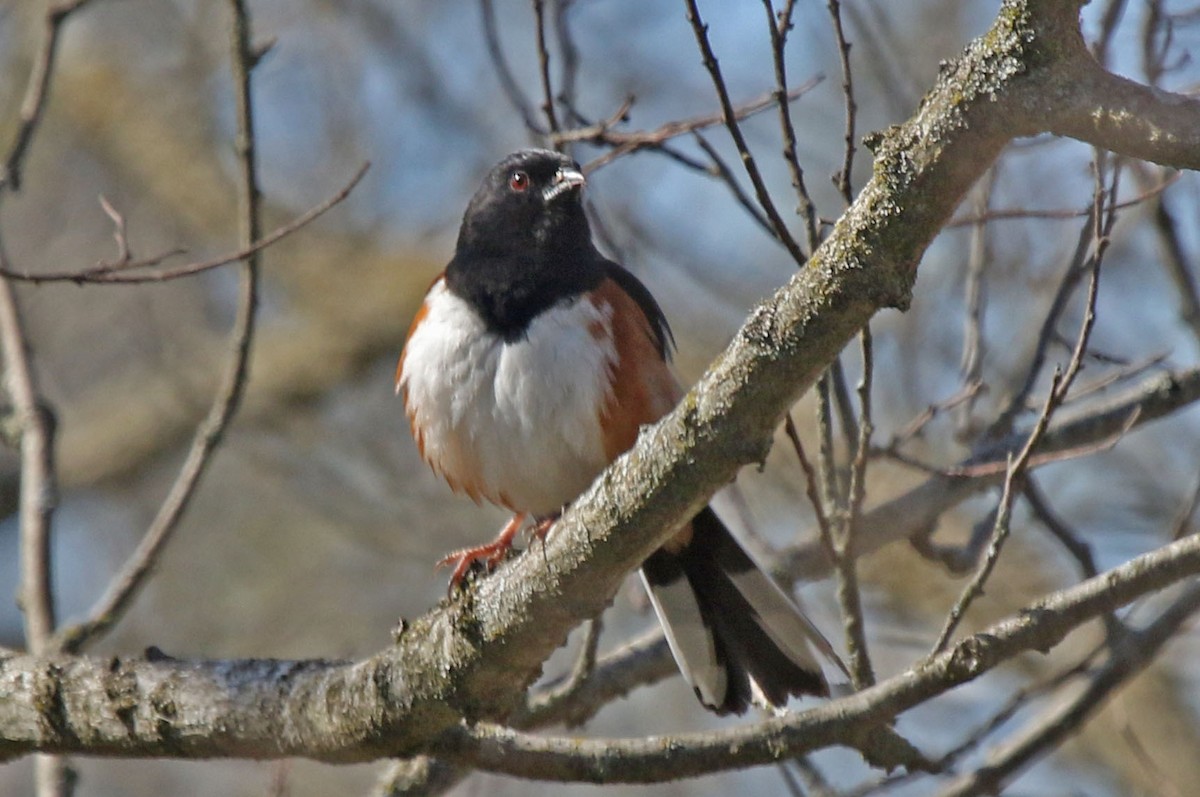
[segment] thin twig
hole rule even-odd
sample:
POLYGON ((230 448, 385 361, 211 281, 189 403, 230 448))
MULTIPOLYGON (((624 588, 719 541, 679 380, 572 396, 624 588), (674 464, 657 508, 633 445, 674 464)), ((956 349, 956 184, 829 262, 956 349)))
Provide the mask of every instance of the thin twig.
POLYGON ((20 121, 0 174, 0 190, 8 188, 14 191, 20 190, 24 160, 44 113, 49 98, 51 83, 63 24, 70 15, 87 4, 91 0, 65 0, 50 5, 46 12, 41 41, 33 61, 33 66, 20 110, 20 121))
POLYGON ((6 267, 0 269, 0 276, 36 283, 65 281, 78 283, 121 284, 161 282, 190 276, 237 262, 256 258, 261 251, 308 225, 346 199, 370 168, 370 162, 364 162, 350 180, 332 196, 287 224, 279 227, 270 233, 234 251, 207 260, 190 263, 151 273, 127 273, 133 270, 158 265, 163 259, 179 254, 178 250, 148 258, 115 263, 103 262, 89 268, 70 271, 38 273, 18 272, 6 267))
MULTIPOLYGON (((820 496, 828 514, 835 517, 840 513, 842 492, 839 488, 836 457, 834 452, 833 435, 832 387, 829 368, 817 382, 816 399, 816 414, 818 431, 817 472, 820 477, 820 496)), ((830 545, 836 547, 836 538, 831 536, 830 545)))
MULTIPOLYGON (((171 538, 244 395, 248 372, 249 355, 254 335, 259 281, 259 254, 255 250, 246 256, 241 270, 238 307, 230 335, 231 352, 210 411, 198 427, 180 472, 145 535, 105 593, 88 614, 88 619, 60 633, 62 647, 75 653, 103 634, 119 620, 145 583, 166 544, 171 538)), ((242 249, 250 249, 260 236, 260 194, 257 175, 256 143, 251 94, 251 73, 257 59, 251 41, 249 14, 243 0, 230 0, 234 21, 232 41, 232 65, 236 97, 238 127, 235 146, 241 173, 238 189, 240 227, 239 242, 242 249)))
POLYGON ((791 176, 793 188, 797 196, 799 214, 804 218, 809 256, 820 244, 820 233, 815 206, 807 189, 802 168, 797 154, 797 139, 790 111, 790 104, 787 98, 786 47, 788 34, 791 29, 795 0, 787 0, 783 9, 776 17, 772 0, 763 0, 769 30, 776 81, 774 95, 779 112, 783 138, 783 154, 791 176))
POLYGON ((931 656, 941 653, 949 642, 950 638, 976 597, 982 594, 984 585, 991 574, 1010 530, 1010 520, 1012 508, 1019 490, 1018 481, 1025 471, 1029 456, 1047 427, 1055 405, 1054 398, 1061 380, 1061 373, 1056 371, 1053 377, 1050 394, 1034 428, 1020 454, 1009 462, 1002 495, 993 526, 988 549, 975 574, 950 611, 931 651, 931 656))
MULTIPOLYGON (((973 226, 998 221, 1041 220, 1056 221, 1077 219, 1091 216, 1092 210, 1090 204, 1086 210, 1063 209, 1059 210, 1001 209, 992 209, 957 218, 945 224, 945 229, 973 226)), ((1173 185, 1183 176, 1184 172, 1175 172, 1154 186, 1146 189, 1141 194, 1115 205, 1115 209, 1124 210, 1141 204, 1157 197, 1173 185)))
MULTIPOLYGON (((1159 352, 1126 364, 1122 367, 1108 372, 1085 384, 1080 384, 1074 389, 1070 398, 1071 403, 1077 402, 1091 395, 1103 391, 1116 384, 1139 376, 1149 369, 1162 365, 1170 356, 1170 352, 1159 352)), ((1089 356, 1095 358, 1097 353, 1094 349, 1089 352, 1089 356)))
POLYGON ((112 205, 104 195, 100 195, 99 200, 101 207, 105 213, 112 220, 114 227, 114 238, 118 251, 118 263, 127 263, 133 259, 128 242, 125 217, 112 205))
MULTIPOLYGON (((594 618, 586 623, 585 635, 572 668, 565 679, 549 687, 530 699, 527 708, 529 716, 550 715, 559 714, 564 710, 560 707, 569 704, 576 699, 595 670, 596 666, 599 641, 603 628, 602 618, 594 618)), ((575 725, 568 714, 567 719, 567 728, 575 725)))
MULTIPOLYGON (((960 372, 964 385, 982 385, 983 364, 986 348, 983 332, 986 305, 985 276, 990 259, 988 225, 981 223, 971 227, 971 242, 966 269, 965 314, 962 356, 960 360, 960 372)), ((981 214, 985 214, 990 206, 997 180, 998 162, 987 173, 976 195, 975 203, 981 214)), ((960 439, 965 439, 971 434, 972 418, 974 403, 973 398, 968 398, 960 407, 957 413, 957 434, 960 439)))
MULTIPOLYGON (((16 296, 10 280, 0 276, 0 347, 4 355, 4 380, 20 435, 21 466, 19 508, 20 578, 19 604, 24 617, 26 644, 33 653, 53 650, 52 636, 56 627, 50 539, 52 515, 58 499, 54 457, 55 420, 51 411, 40 395, 16 296)), ((50 4, 45 13, 42 34, 20 110, 20 121, 0 171, 0 199, 6 190, 15 192, 21 189, 23 165, 45 111, 49 98, 61 34, 66 19, 89 0, 63 0, 50 4)), ((35 789, 38 797, 69 797, 74 791, 77 775, 64 756, 35 756, 35 789)), ((3 244, 0 240, 0 270, 9 271, 3 244)))
POLYGON ((859 434, 851 463, 848 493, 848 510, 837 561, 839 580, 838 598, 842 610, 852 673, 855 688, 861 690, 876 683, 868 648, 857 573, 857 555, 854 549, 855 530, 862 513, 866 492, 866 474, 869 458, 870 440, 873 429, 871 396, 873 373, 873 349, 870 328, 868 324, 861 332, 862 374, 857 391, 860 405, 859 434))
MULTIPOLYGON (((3 354, 4 386, 12 405, 16 430, 19 435, 21 464, 19 510, 20 578, 19 604, 23 614, 27 647, 32 653, 39 654, 52 649, 50 641, 56 626, 51 559, 51 520, 57 501, 57 485, 53 457, 55 424, 53 414, 41 396, 18 303, 10 281, 0 278, 0 350, 3 354)), ((0 266, 7 262, 2 243, 0 243, 0 266)))
MULTIPOLYGON (((589 174, 619 158, 637 151, 648 148, 661 149, 665 142, 682 135, 722 124, 725 118, 723 112, 666 123, 650 131, 622 132, 605 123, 564 131, 549 137, 552 143, 557 144, 576 141, 612 147, 610 151, 585 165, 584 172, 589 174)), ((742 104, 733 110, 733 119, 740 121, 769 109, 776 101, 773 93, 742 104)), ((787 96, 788 101, 794 101, 822 82, 825 76, 818 74, 801 85, 788 91, 787 96)), ((614 115, 618 121, 624 121, 623 116, 614 115)))
POLYGON ((818 526, 818 538, 832 566, 836 562, 837 554, 833 546, 833 534, 830 521, 825 509, 825 504, 821 497, 821 490, 819 476, 807 456, 790 411, 785 417, 784 425, 805 476, 807 494, 814 511, 818 526))
POLYGON ((575 0, 556 0, 554 11, 554 23, 561 64, 559 81, 560 85, 559 99, 568 110, 573 109, 575 104, 576 85, 580 62, 579 51, 575 43, 569 21, 569 12, 575 0))
POLYGON ((973 601, 980 594, 994 567, 1010 530, 1011 511, 1018 493, 1021 489, 1030 458, 1049 425, 1051 417, 1064 400, 1081 367, 1094 324, 1101 266, 1116 216, 1111 200, 1116 195, 1120 169, 1114 169, 1112 184, 1107 193, 1104 186, 1103 156, 1098 153, 1094 200, 1093 249, 1089 264, 1090 277, 1084 315, 1073 352, 1065 372, 1055 371, 1042 412, 1021 452, 1008 468, 1001 500, 988 550, 976 573, 953 606, 933 648, 932 655, 941 652, 973 601))
POLYGON ((828 370, 831 380, 832 395, 838 414, 838 418, 847 450, 853 451, 859 437, 858 421, 854 407, 843 361, 839 354, 831 364, 828 370))
POLYGON ((1200 609, 1200 588, 1194 583, 1150 624, 1141 630, 1124 634, 1120 648, 1092 678, 1088 686, 1066 703, 1053 706, 1044 716, 1035 720, 1003 754, 988 762, 988 766, 976 768, 940 793, 941 797, 965 797, 969 795, 1001 793, 1008 782, 1042 756, 1060 746, 1065 739, 1079 731, 1094 714, 1102 708, 1110 697, 1148 666, 1163 648, 1200 609))
POLYGON ((1198 478, 1187 500, 1181 504, 1174 515, 1169 532, 1169 538, 1173 540, 1179 539, 1191 533, 1192 525, 1191 519, 1200 505, 1200 478, 1198 478))
POLYGON ((1108 66, 1108 52, 1118 25, 1123 15, 1127 4, 1127 0, 1110 0, 1101 14, 1100 29, 1100 34, 1093 43, 1092 49, 1097 61, 1102 65, 1108 66))
POLYGON ((533 0, 538 58, 543 98, 541 108, 548 121, 549 131, 552 135, 560 129, 555 109, 554 96, 550 77, 549 58, 545 33, 545 17, 544 0, 533 0))
POLYGON ((546 132, 537 119, 531 103, 522 90, 512 71, 499 40, 499 35, 495 15, 493 0, 480 0, 481 19, 486 48, 502 89, 509 102, 521 117, 526 128, 536 136, 544 136, 546 132))
POLYGON ((828 7, 834 28, 843 80, 842 86, 843 90, 845 113, 844 150, 842 167, 835 176, 834 181, 847 205, 852 202, 852 171, 856 150, 855 136, 857 106, 854 96, 853 75, 849 59, 850 45, 846 38, 841 17, 841 5, 839 0, 829 0, 828 7))
POLYGON ((743 161, 743 165, 754 188, 757 199, 769 219, 776 238, 782 243, 797 264, 803 264, 807 259, 776 209, 738 123, 730 97, 718 63, 708 38, 707 26, 701 17, 695 0, 684 0, 687 7, 687 17, 690 22, 703 58, 703 62, 710 75, 722 109, 723 120, 743 161))
POLYGON ((951 410, 966 401, 973 400, 983 389, 982 381, 964 384, 956 393, 945 399, 930 404, 891 436, 885 446, 873 448, 872 455, 887 455, 898 450, 901 445, 921 435, 926 427, 937 417, 945 411, 951 410))
POLYGON ((920 74, 916 59, 905 50, 904 37, 895 36, 896 23, 887 10, 896 6, 882 6, 878 4, 851 2, 844 9, 864 50, 870 54, 861 64, 869 71, 876 96, 884 103, 886 115, 890 118, 901 118, 915 107, 925 90, 926 75, 920 74))
POLYGON ((1041 326, 1024 381, 1011 397, 984 434, 989 438, 996 438, 1007 434, 1012 428, 1017 416, 1023 412, 1047 357, 1047 350, 1054 335, 1056 326, 1067 307, 1069 298, 1080 281, 1087 272, 1089 265, 1087 254, 1093 237, 1094 222, 1097 212, 1094 204, 1085 223, 1081 228, 1073 255, 1064 273, 1041 326))

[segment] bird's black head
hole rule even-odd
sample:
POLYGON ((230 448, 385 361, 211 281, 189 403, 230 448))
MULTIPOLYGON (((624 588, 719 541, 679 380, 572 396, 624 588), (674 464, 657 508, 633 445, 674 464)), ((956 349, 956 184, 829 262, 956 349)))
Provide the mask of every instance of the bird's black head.
POLYGON ((500 256, 514 252, 523 256, 536 252, 554 252, 573 249, 583 244, 590 245, 590 231, 581 205, 580 190, 585 180, 578 164, 566 156, 550 150, 527 149, 509 155, 492 168, 467 207, 460 230, 458 245, 459 255, 465 251, 484 256, 500 256))
POLYGON ((455 256, 446 270, 447 286, 473 305, 492 329, 508 339, 520 338, 535 315, 560 301, 594 287, 604 277, 604 260, 594 247, 579 193, 585 180, 578 164, 563 154, 547 150, 529 149, 510 154, 491 170, 468 205, 461 225, 455 256))

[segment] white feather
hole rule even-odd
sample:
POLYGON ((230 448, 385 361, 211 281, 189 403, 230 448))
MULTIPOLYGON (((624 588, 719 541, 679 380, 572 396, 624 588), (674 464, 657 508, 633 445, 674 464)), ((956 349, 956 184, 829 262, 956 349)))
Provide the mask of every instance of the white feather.
POLYGON ((704 620, 693 589, 685 576, 669 583, 652 585, 643 571, 639 571, 648 596, 664 630, 669 647, 678 666, 685 679, 698 693, 702 702, 711 707, 720 706, 724 703, 728 686, 727 670, 718 662, 713 633, 704 620))
POLYGON ((607 463, 598 413, 611 394, 610 374, 618 357, 611 336, 611 307, 579 298, 553 307, 539 314, 530 324, 525 337, 509 343, 487 329, 482 318, 439 279, 426 298, 426 315, 407 343, 398 388, 406 391, 408 410, 423 436, 424 454, 432 466, 456 480, 465 480, 464 474, 477 474, 483 496, 502 504, 501 493, 514 508, 540 516, 555 512, 582 492, 607 463))

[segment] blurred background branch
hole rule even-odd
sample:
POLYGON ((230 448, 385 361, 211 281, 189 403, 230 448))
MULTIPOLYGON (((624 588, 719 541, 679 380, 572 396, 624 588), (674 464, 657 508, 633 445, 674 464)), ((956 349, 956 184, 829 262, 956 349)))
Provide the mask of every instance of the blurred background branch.
MULTIPOLYGON (((391 368, 417 301, 450 252, 457 218, 481 171, 504 152, 531 142, 565 147, 593 169, 588 196, 607 245, 659 295, 682 343, 677 365, 689 382, 728 340, 749 308, 808 258, 870 176, 852 166, 858 133, 900 124, 996 10, 939 0, 901 7, 879 2, 697 4, 720 81, 703 69, 683 4, 481 1, 474 19, 452 4, 264 0, 251 6, 269 50, 252 43, 263 229, 300 231, 271 245, 259 276, 259 311, 244 398, 172 539, 121 622, 91 644, 103 656, 160 645, 178 656, 362 657, 384 645, 397 614, 421 614, 443 594, 430 562, 495 525, 490 511, 461 506, 418 464, 390 390, 391 368), (318 206, 337 210, 317 220, 309 210, 368 158, 373 172, 318 206), (735 122, 742 142, 705 128, 735 122)), ((929 647, 992 531, 1007 459, 1028 439, 1057 365, 1066 365, 1089 303, 1080 291, 1094 230, 1075 227, 1092 198, 1091 147, 1042 135, 1009 145, 972 197, 926 252, 910 310, 875 317, 871 348, 847 348, 824 392, 797 405, 795 437, 821 470, 810 507, 791 446, 777 446, 760 473, 742 473, 740 517, 828 632, 845 616, 879 680, 903 671, 929 647), (844 576, 836 586, 819 525, 837 532, 844 576)), ((185 249, 192 264, 249 254, 260 234, 234 241, 241 160, 229 146, 238 131, 223 4, 73 1, 0 8, 0 236, 4 270, 39 278, 93 263, 185 249)), ((1025 489, 1014 494, 1007 541, 959 633, 970 634, 1027 604, 1193 531, 1200 442, 1195 229, 1200 189, 1195 174, 1125 160, 1089 341, 1076 351, 1080 381, 1031 454, 1025 489)), ((33 395, 59 490, 21 491, 21 472, 40 461, 8 449, 0 460, 0 595, 32 577, 64 629, 88 621, 155 516, 219 387, 212 376, 232 367, 227 338, 247 304, 234 269, 218 269, 183 280, 106 289, 67 284, 10 285, 32 353, 33 395), (42 575, 20 566, 21 495, 55 525, 45 540, 42 575)), ((1027 793, 1149 794, 1200 778, 1187 589, 1085 626, 1045 660, 1023 656, 970 687, 903 717, 898 728, 928 753, 957 750, 940 775, 884 778, 834 751, 806 758, 805 777, 828 793, 971 793, 1017 777, 1027 793), (1058 696, 1069 695, 1073 738, 1053 734, 1058 696), (1146 634, 1146 656, 1131 656, 1116 620, 1146 634), (1054 686, 1083 661, 1091 687, 1054 686)), ((1084 9, 1083 43, 1116 78, 1078 57, 1053 130, 1184 168, 1198 150, 1187 104, 1160 107, 1161 92, 1196 93, 1200 19, 1184 2, 1110 0, 1084 9)), ((600 634, 577 632, 509 723, 520 732, 587 722, 587 736, 634 736, 710 726, 673 673, 661 636, 637 637, 649 622, 633 589, 619 595, 600 634)), ((420 757, 389 772, 296 761, 283 770, 251 764, 76 760, 81 793, 439 793, 460 784, 467 768, 420 757)), ((654 790, 654 794, 779 791, 780 773, 763 768, 654 790)), ((526 795, 535 787, 495 775, 476 775, 459 790, 526 795)), ((33 648, 13 604, 0 615, 0 646, 33 648)), ((32 767, 25 760, 0 767, 0 792, 31 792, 32 767)), ((16 397, 9 392, 9 432, 25 429, 16 397)), ((62 628, 50 644, 78 645, 62 628)), ((20 359, 5 352, 8 381, 20 359)), ((70 781, 59 761, 49 780, 70 781)))

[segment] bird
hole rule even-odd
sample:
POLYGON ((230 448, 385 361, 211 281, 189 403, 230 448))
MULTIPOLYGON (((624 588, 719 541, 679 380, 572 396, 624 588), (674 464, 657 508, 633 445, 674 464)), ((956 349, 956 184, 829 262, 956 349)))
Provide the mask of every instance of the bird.
MULTIPOLYGON (((675 342, 666 316, 648 289, 631 272, 603 255, 594 244, 581 196, 586 180, 579 164, 557 151, 527 148, 506 156, 488 172, 465 209, 452 260, 429 288, 413 320, 396 370, 396 384, 420 457, 456 491, 513 513, 493 542, 452 552, 439 563, 454 566, 449 585, 452 591, 477 561, 491 569, 505 557, 527 518, 534 519, 536 535, 544 535, 565 506, 581 494, 608 464, 632 446, 641 428, 668 414, 684 393, 669 364, 675 342)), ((717 714, 742 714, 752 705, 779 711, 793 695, 829 695, 829 687, 810 645, 837 660, 828 642, 779 586, 754 561, 710 507, 705 507, 641 565, 641 576, 679 669, 703 705, 717 714)))

